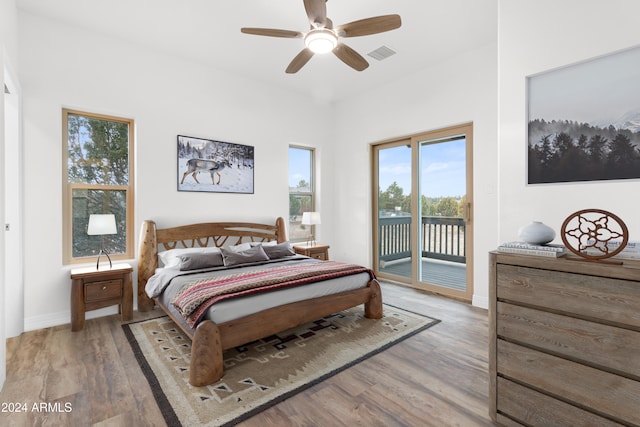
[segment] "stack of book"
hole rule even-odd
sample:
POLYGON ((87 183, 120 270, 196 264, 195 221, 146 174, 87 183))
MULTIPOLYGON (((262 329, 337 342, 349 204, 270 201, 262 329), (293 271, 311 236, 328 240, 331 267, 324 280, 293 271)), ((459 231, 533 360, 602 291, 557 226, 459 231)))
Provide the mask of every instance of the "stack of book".
MULTIPOLYGON (((626 245, 614 258, 631 259, 640 260, 640 241, 628 241, 626 245)), ((614 252, 620 248, 621 241, 617 240, 612 240, 607 243, 608 249, 608 253, 614 252)), ((588 247, 584 252, 589 255, 602 255, 606 253, 593 247, 588 247)))
POLYGON ((510 242, 499 245, 497 252, 530 255, 555 258, 564 256, 567 252, 566 247, 562 245, 551 244, 539 245, 530 244, 525 242, 510 242))

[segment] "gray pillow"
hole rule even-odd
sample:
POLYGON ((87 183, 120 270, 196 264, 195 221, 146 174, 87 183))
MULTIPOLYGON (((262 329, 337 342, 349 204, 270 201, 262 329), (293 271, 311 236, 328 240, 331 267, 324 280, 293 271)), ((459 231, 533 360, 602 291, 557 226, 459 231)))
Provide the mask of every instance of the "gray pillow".
POLYGON ((256 246, 245 250, 239 251, 233 251, 225 248, 221 248, 221 251, 225 267, 226 266, 230 266, 247 263, 254 262, 265 261, 269 259, 262 246, 256 246))
POLYGON ((285 257, 290 256, 295 254, 289 242, 284 242, 276 245, 272 245, 262 246, 264 251, 270 259, 276 259, 285 257))
POLYGON ((219 252, 206 252, 204 253, 194 253, 181 256, 180 269, 181 271, 201 269, 212 267, 223 266, 224 264, 222 254, 219 252))

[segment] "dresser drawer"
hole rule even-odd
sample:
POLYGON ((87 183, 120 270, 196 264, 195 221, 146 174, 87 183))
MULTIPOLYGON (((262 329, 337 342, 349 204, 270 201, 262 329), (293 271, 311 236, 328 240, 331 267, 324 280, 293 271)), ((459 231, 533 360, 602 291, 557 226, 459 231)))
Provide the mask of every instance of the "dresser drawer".
POLYGON ((629 354, 640 355, 640 332, 636 331, 547 312, 535 309, 497 302, 497 335, 508 340, 563 356, 584 363, 596 365, 613 372, 619 372, 640 378, 640 357, 629 358, 629 354))
POLYGON ((637 405, 640 394, 640 382, 614 374, 606 372, 549 354, 498 339, 497 344, 497 372, 499 376, 510 379, 550 396, 575 406, 592 409, 606 417, 625 420, 634 425, 640 425, 640 413, 637 405))
POLYGON ((89 303, 92 302, 96 302, 120 298, 122 295, 122 280, 118 279, 116 280, 101 281, 86 283, 85 286, 85 302, 89 303))
POLYGON ((516 302, 590 319, 603 320, 611 324, 620 324, 640 330, 640 283, 633 281, 539 269, 509 265, 497 264, 496 294, 499 300, 516 302))
POLYGON ((587 411, 533 390, 504 378, 497 378, 497 402, 499 414, 506 415, 509 421, 516 420, 523 425, 535 427, 563 426, 570 427, 579 426, 602 427, 618 427, 622 425, 587 411))

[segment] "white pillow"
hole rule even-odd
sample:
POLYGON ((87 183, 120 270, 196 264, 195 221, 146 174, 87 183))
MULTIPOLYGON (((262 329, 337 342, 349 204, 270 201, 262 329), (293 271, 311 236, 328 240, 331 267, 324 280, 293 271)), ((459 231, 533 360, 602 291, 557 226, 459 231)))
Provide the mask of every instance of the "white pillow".
POLYGON ((264 247, 267 246, 274 246, 278 244, 279 243, 275 240, 270 240, 272 241, 260 242, 251 242, 251 246, 257 246, 259 245, 264 247))
POLYGON ((247 242, 245 243, 238 244, 236 245, 230 246, 224 249, 226 249, 235 252, 241 252, 251 248, 251 243, 247 242))
POLYGON ((180 265, 182 256, 187 254, 202 253, 209 253, 220 252, 220 249, 216 247, 197 247, 193 248, 181 248, 158 252, 158 257, 159 265, 163 266, 166 268, 176 267, 180 265))

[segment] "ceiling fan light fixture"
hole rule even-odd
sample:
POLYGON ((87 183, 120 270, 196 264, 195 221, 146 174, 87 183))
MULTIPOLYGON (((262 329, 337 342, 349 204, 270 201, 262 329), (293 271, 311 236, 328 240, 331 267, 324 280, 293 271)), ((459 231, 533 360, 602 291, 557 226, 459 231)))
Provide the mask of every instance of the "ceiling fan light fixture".
POLYGON ((304 39, 306 47, 317 54, 327 53, 332 51, 337 46, 338 38, 334 31, 326 28, 322 28, 320 29, 314 29, 310 31, 307 34, 304 39))

